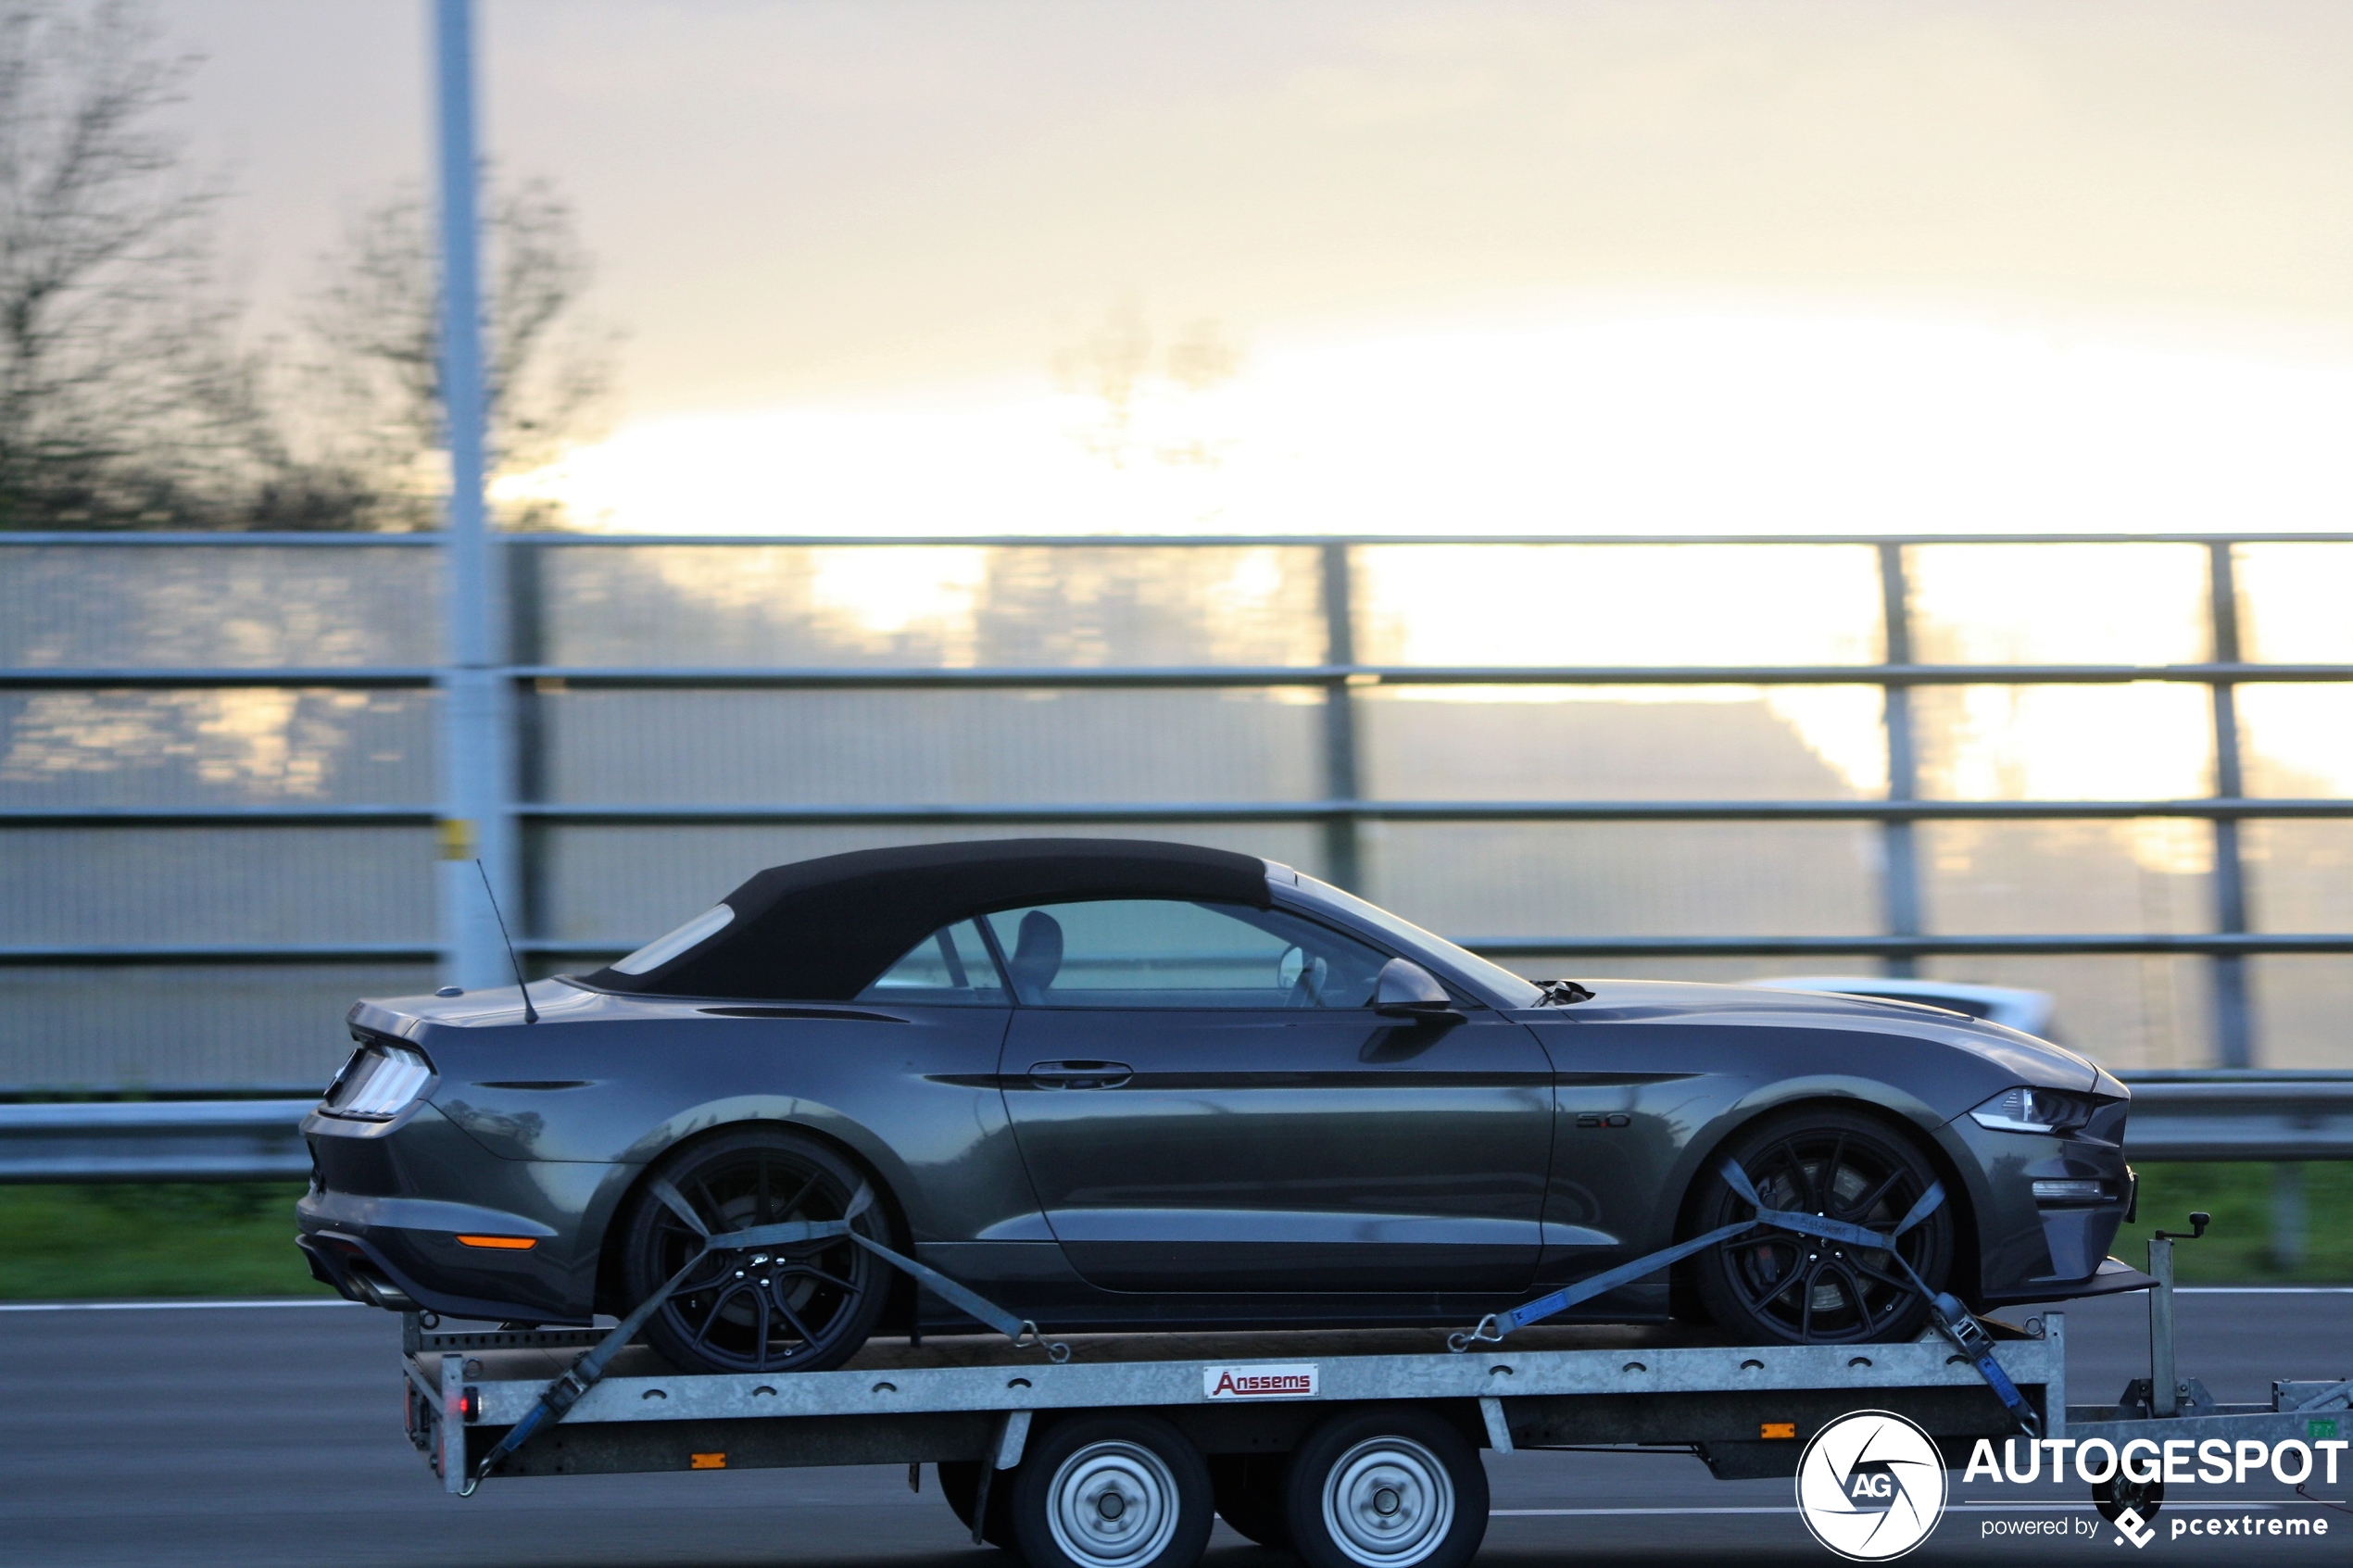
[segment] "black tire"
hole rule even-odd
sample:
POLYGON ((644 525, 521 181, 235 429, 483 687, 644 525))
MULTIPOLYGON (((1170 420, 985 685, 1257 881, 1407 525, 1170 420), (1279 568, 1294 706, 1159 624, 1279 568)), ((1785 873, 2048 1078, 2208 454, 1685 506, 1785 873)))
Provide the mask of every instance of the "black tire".
POLYGON ((1230 1527, 1253 1543, 1277 1549, 1290 1549, 1290 1540, 1284 1508, 1283 1483, 1290 1456, 1279 1454, 1225 1454, 1209 1456, 1207 1461, 1217 1512, 1230 1527))
MULTIPOLYGON (((826 1370, 855 1354, 872 1332, 890 1289, 888 1271, 879 1259, 843 1236, 757 1250, 711 1254, 647 1323, 646 1342, 680 1371, 736 1373, 826 1370)), ((786 1129, 756 1127, 722 1134, 689 1146, 657 1167, 711 1233, 791 1220, 841 1219, 867 1178, 824 1143, 786 1129)), ((700 1249, 702 1237, 656 1196, 648 1184, 634 1198, 620 1224, 622 1292, 631 1307, 646 1298, 700 1249)), ((853 1223, 859 1231, 887 1244, 890 1236, 881 1206, 875 1202, 853 1223)))
POLYGON ((1392 1405, 1335 1416, 1315 1430, 1290 1458, 1284 1491, 1286 1520, 1293 1549, 1310 1568, 1464 1568, 1480 1546, 1488 1524, 1489 1485, 1477 1449, 1459 1429, 1427 1411, 1392 1405))
POLYGON ((2097 1512, 2111 1524, 2115 1524, 2127 1508, 2133 1510, 2145 1524, 2153 1522, 2160 1510, 2164 1496, 2164 1485, 2161 1477, 2145 1481, 2131 1480, 2118 1473, 2102 1481, 2091 1484, 2091 1496, 2097 1512))
MULTIPOLYGON (((1899 1342, 1914 1337, 1927 1319, 1929 1302, 1889 1254, 1760 1228, 1701 1253, 1692 1269, 1701 1301, 1715 1323, 1747 1343, 1831 1343, 1899 1342)), ((1751 1217, 1755 1210, 1733 1192, 1719 1173, 1725 1159, 1736 1160, 1769 1207, 1819 1213, 1881 1232, 1892 1231, 1938 1176, 1926 1156, 1910 1139, 1876 1117, 1831 1108, 1807 1108, 1762 1119, 1739 1133, 1710 1161, 1692 1210, 1692 1235, 1751 1217)), ((1931 1292, 1946 1289, 1956 1251, 1954 1206, 1949 1200, 1896 1241, 1896 1248, 1931 1292)))
MULTIPOLYGON (((972 1527, 982 1467, 978 1461, 941 1461, 937 1465, 938 1486, 945 1499, 968 1534, 972 1527)), ((1015 1548, 1009 1512, 1013 1475, 1012 1471, 1000 1471, 991 1477, 987 1517, 981 1538, 989 1545, 1010 1550, 1015 1548)))
POLYGON ((1032 1442, 1021 1464, 1008 1477, 1014 1547, 1030 1568, 1194 1568, 1207 1545, 1215 1508, 1208 1468, 1197 1448, 1169 1423, 1155 1416, 1127 1413, 1084 1414, 1056 1424, 1032 1442))

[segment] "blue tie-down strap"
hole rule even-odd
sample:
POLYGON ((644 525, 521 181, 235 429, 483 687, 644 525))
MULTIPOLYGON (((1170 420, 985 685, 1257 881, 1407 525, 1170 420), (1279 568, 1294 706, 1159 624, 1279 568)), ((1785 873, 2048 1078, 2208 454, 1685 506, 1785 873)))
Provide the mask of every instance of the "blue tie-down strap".
POLYGON ((1995 1360, 1991 1338, 1955 1297, 1931 1290, 1895 1248, 1895 1240, 1928 1219, 1945 1200, 1942 1183, 1932 1183, 1888 1235, 1815 1213, 1769 1208, 1738 1162, 1728 1160, 1721 1168, 1722 1178, 1737 1196, 1755 1208, 1755 1215, 1604 1272, 1505 1312, 1487 1316, 1472 1330, 1449 1336, 1448 1348, 1460 1353, 1478 1344, 1497 1342, 1514 1330, 1545 1319, 1758 1228, 1771 1228, 1889 1253, 1930 1305, 1931 1317, 1981 1374, 2024 1432, 2039 1438, 2040 1418, 1995 1360))
POLYGON ((609 1363, 710 1254, 844 1237, 911 1276, 952 1305, 1026 1348, 1041 1347, 1056 1365, 1068 1361, 1068 1346, 1042 1341, 1036 1324, 999 1307, 952 1279, 857 1232, 852 1223, 873 1205, 873 1191, 862 1185, 839 1221, 786 1222, 714 1235, 673 1185, 657 1176, 648 1189, 704 1240, 693 1257, 543 1391, 537 1403, 484 1456, 459 1491, 469 1497, 502 1459, 519 1449, 539 1431, 560 1421, 600 1380, 609 1363))

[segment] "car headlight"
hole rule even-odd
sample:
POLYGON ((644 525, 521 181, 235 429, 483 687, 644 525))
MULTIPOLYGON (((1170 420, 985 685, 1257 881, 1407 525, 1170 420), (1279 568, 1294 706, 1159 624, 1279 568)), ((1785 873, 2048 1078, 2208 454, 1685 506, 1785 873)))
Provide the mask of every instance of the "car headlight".
POLYGON ((379 1039, 363 1043, 330 1088, 321 1109, 325 1114, 366 1120, 389 1120, 414 1100, 434 1073, 426 1056, 411 1047, 379 1039))
POLYGON ((2095 1107, 2082 1097, 2046 1088, 2020 1086, 2008 1090, 1973 1110, 1969 1114, 1981 1126, 2000 1131, 2054 1134, 2071 1131, 2088 1123, 2095 1107))

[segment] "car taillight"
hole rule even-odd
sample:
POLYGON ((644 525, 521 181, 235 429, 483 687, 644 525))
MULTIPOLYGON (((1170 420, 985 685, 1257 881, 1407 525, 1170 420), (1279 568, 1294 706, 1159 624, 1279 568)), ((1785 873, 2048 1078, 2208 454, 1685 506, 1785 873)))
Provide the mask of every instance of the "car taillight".
POLYGON ((409 1047, 374 1039, 360 1047, 331 1088, 321 1109, 330 1115, 372 1120, 389 1120, 414 1100, 434 1073, 432 1064, 422 1053, 409 1047))

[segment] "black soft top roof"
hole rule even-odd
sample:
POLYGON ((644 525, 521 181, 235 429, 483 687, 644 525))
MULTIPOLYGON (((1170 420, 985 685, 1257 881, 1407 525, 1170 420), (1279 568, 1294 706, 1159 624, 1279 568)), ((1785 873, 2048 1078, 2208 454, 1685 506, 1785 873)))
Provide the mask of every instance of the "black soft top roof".
POLYGON ((805 1000, 849 1000, 925 937, 952 922, 993 910, 1036 903, 1117 897, 1169 897, 1268 907, 1265 862, 1256 858, 1202 847, 1141 840, 1040 838, 937 844, 849 852, 764 870, 724 897, 736 917, 724 929, 648 973, 631 975, 606 967, 586 977, 593 986, 627 993, 805 1000))

